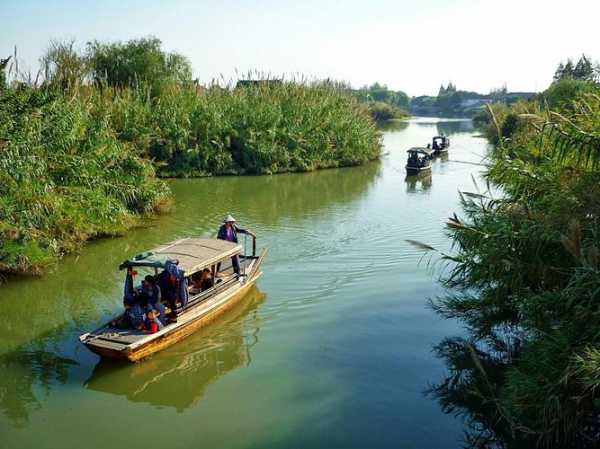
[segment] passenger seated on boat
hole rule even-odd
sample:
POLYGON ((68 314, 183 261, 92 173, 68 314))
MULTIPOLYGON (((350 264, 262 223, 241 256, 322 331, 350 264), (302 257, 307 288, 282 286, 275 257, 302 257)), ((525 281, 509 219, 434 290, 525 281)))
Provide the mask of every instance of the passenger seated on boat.
POLYGON ((125 311, 124 315, 126 320, 126 324, 133 328, 137 330, 144 330, 144 322, 146 317, 143 309, 141 305, 137 302, 132 305, 125 303, 125 311))
POLYGON ((190 294, 194 295, 200 293, 202 290, 201 286, 202 278, 202 272, 196 272, 190 277, 191 283, 190 290, 190 294))
POLYGON ((156 283, 155 277, 151 275, 147 275, 142 282, 140 291, 139 295, 140 301, 142 305, 146 306, 150 304, 155 304, 161 302, 161 292, 160 288, 156 283))
POLYGON ((142 282, 139 298, 140 298, 140 302, 146 311, 152 310, 156 310, 160 316, 158 318, 164 326, 167 321, 165 307, 161 301, 161 292, 160 288, 156 283, 155 277, 148 274, 142 282))
POLYGON ((187 280, 177 266, 177 261, 167 260, 165 263, 165 268, 159 275, 158 283, 164 299, 167 303, 171 311, 170 320, 175 323, 177 319, 177 307, 186 305, 188 299, 187 280))
POLYGON ((112 327, 116 327, 122 329, 130 328, 139 329, 143 328, 143 325, 145 317, 144 311, 139 301, 140 298, 133 285, 134 277, 137 273, 130 267, 127 271, 124 287, 124 294, 123 298, 124 312, 122 316, 117 320, 113 320, 110 324, 112 327))
POLYGON ((144 333, 148 333, 150 334, 155 333, 164 328, 163 324, 159 318, 159 312, 151 308, 146 314, 146 319, 144 323, 143 330, 144 333))
POLYGON ((209 289, 213 287, 214 285, 214 280, 211 272, 210 269, 206 268, 202 271, 202 274, 200 284, 201 291, 204 291, 209 289))

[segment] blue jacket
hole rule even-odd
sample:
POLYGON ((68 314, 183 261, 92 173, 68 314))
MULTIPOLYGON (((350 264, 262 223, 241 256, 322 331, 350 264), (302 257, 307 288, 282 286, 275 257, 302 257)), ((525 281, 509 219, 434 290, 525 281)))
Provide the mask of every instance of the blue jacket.
MULTIPOLYGON (((238 243, 237 233, 238 234, 246 234, 249 232, 245 229, 238 226, 234 224, 232 227, 233 233, 233 242, 238 243)), ((217 238, 223 240, 227 240, 227 232, 226 225, 222 224, 219 229, 218 233, 217 238)))

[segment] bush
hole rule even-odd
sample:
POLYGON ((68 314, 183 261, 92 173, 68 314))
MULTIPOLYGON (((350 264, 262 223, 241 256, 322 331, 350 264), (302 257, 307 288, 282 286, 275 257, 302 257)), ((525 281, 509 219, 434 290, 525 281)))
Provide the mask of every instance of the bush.
POLYGON ((64 253, 76 250, 87 239, 105 235, 115 235, 134 224, 138 215, 157 211, 167 203, 168 191, 162 183, 154 179, 154 171, 150 163, 135 155, 126 144, 120 142, 111 128, 107 111, 101 103, 79 97, 68 98, 54 91, 21 87, 17 89, 6 89, 0 93, 0 272, 38 273, 64 253))
POLYGON ((118 42, 114 43, 106 43, 94 41, 87 44, 87 56, 94 79, 98 83, 105 83, 111 86, 128 87, 145 84, 150 86, 154 95, 158 94, 165 85, 171 82, 191 82, 191 65, 187 58, 179 54, 166 52, 161 49, 161 41, 153 36, 129 41, 125 43, 118 42))
POLYGON ((600 364, 598 358, 600 314, 600 160, 600 90, 588 85, 595 93, 583 96, 580 89, 560 81, 546 92, 559 109, 551 111, 544 107, 547 103, 536 101, 510 107, 500 106, 492 108, 491 120, 500 131, 486 177, 503 195, 493 199, 490 193, 466 193, 462 195, 464 218, 452 217, 447 228, 454 241, 456 253, 444 256, 452 265, 444 284, 454 289, 454 294, 433 302, 434 309, 444 317, 461 319, 469 331, 469 338, 448 340, 438 347, 438 353, 446 359, 450 375, 429 391, 440 400, 445 410, 465 414, 472 425, 476 447, 541 447, 586 448, 597 447, 600 410, 600 364))
POLYGON ((366 103, 368 109, 371 116, 375 121, 380 122, 389 121, 389 120, 406 118, 409 115, 397 107, 384 102, 376 101, 370 101, 366 103))
POLYGON ((214 86, 199 95, 193 87, 173 85, 153 101, 141 90, 114 90, 109 100, 113 125, 120 138, 133 146, 137 152, 155 160, 160 176, 199 176, 229 174, 254 174, 312 170, 322 168, 357 165, 377 158, 380 150, 378 133, 365 108, 343 90, 334 87, 329 83, 303 83, 291 81, 275 84, 257 84, 233 89, 214 86))
POLYGON ((565 78, 554 82, 546 91, 541 94, 539 100, 546 103, 550 109, 560 109, 569 108, 572 104, 574 99, 580 98, 583 94, 587 93, 594 92, 595 88, 595 84, 591 82, 587 81, 578 80, 570 78, 565 78))

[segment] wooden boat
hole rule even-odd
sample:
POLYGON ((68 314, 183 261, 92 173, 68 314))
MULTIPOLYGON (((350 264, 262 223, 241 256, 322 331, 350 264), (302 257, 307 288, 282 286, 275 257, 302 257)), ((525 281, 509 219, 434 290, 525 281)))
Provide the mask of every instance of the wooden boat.
POLYGON ((407 174, 418 174, 424 172, 431 172, 431 162, 434 154, 433 150, 424 148, 415 147, 407 150, 408 156, 406 167, 407 174))
MULTIPOLYGON (((207 267, 214 272, 217 265, 222 264, 213 287, 197 293, 191 292, 188 301, 177 309, 177 322, 168 324, 158 332, 150 334, 134 329, 120 329, 111 325, 116 320, 112 320, 95 330, 82 335, 78 338, 89 349, 102 357, 126 360, 135 362, 177 343, 208 323, 240 300, 250 290, 262 273, 260 269, 266 250, 256 257, 256 243, 253 239, 252 255, 242 254, 242 245, 222 240, 202 238, 184 238, 160 246, 147 252, 140 254, 121 264, 120 269, 153 269, 156 275, 159 269, 164 268, 167 261, 177 261, 177 266, 186 279, 207 267), (239 255, 240 267, 240 275, 234 273, 231 258, 239 255)), ((122 314, 114 319, 120 319, 122 314)))
POLYGON ((431 147, 435 155, 447 154, 450 146, 450 139, 443 135, 433 137, 431 147))

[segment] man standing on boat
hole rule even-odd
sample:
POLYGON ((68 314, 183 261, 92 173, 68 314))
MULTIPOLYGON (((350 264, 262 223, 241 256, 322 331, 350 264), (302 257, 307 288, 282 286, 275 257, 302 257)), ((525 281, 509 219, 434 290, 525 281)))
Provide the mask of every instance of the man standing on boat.
MULTIPOLYGON (((256 238, 255 234, 249 230, 239 227, 235 224, 236 220, 231 215, 227 215, 219 229, 217 237, 219 239, 228 241, 238 243, 238 239, 237 234, 246 234, 256 238)), ((239 259, 237 255, 232 257, 232 264, 234 272, 239 275, 240 273, 239 259)), ((218 265, 217 272, 218 272, 220 267, 218 265)))

